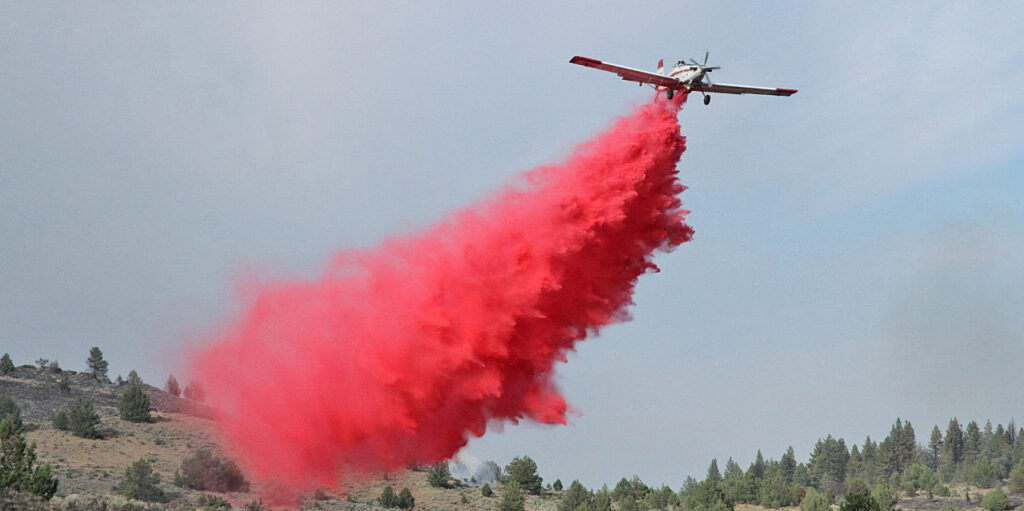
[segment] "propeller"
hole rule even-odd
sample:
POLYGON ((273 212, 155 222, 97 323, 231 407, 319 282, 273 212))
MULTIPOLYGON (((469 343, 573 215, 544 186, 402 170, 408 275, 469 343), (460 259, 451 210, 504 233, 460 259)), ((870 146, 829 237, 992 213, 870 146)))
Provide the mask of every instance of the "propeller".
POLYGON ((698 66, 701 70, 701 79, 706 81, 707 85, 713 85, 708 74, 710 72, 717 69, 721 69, 721 66, 706 66, 709 58, 709 51, 706 51, 704 60, 703 64, 699 63, 695 60, 691 58, 689 59, 694 65, 698 66))

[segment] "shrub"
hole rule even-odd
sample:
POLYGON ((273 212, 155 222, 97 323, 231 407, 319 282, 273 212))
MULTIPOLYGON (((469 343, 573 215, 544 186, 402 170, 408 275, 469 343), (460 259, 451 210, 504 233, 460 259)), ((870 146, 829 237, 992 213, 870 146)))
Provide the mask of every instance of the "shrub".
POLYGON ((537 464, 528 456, 514 458, 505 469, 510 481, 518 482, 521 489, 535 495, 540 495, 542 488, 542 479, 537 473, 537 464))
POLYGON ((492 490, 491 486, 487 483, 486 483, 482 486, 481 491, 481 496, 489 498, 494 496, 493 488, 492 490))
POLYGON ((840 506, 839 511, 880 511, 880 507, 877 501, 869 495, 858 493, 847 493, 840 506))
POLYGON ((1009 508, 1009 500, 1006 494, 1002 490, 1001 488, 996 488, 987 492, 982 499, 982 507, 989 511, 1004 511, 1009 508))
POLYGON ((222 492, 247 491, 248 485, 239 467, 232 461, 220 458, 207 449, 200 449, 191 456, 184 459, 180 468, 175 474, 174 485, 199 490, 222 492))
POLYGON ((143 391, 140 385, 131 385, 126 391, 121 394, 118 404, 119 415, 122 419, 132 422, 147 422, 150 418, 150 402, 149 398, 143 391))
POLYGON ((151 465, 144 459, 140 459, 126 469, 124 477, 115 488, 120 494, 128 498, 150 502, 165 502, 169 499, 159 485, 161 479, 159 474, 153 472, 151 465))
POLYGON ((52 373, 56 374, 60 374, 62 371, 57 360, 52 360, 47 365, 47 369, 52 373))
POLYGON ((1 358, 0 356, 0 374, 7 375, 14 371, 15 367, 9 354, 5 352, 1 358))
MULTIPOLYGON (((101 420, 95 410, 93 402, 83 397, 79 397, 73 405, 63 412, 67 420, 67 430, 80 437, 94 439, 101 438, 98 428, 101 420)), ((55 426, 57 418, 55 416, 55 426)))
POLYGON ((199 497, 198 504, 202 511, 230 511, 232 507, 228 501, 218 496, 205 494, 199 497))
POLYGON ((450 479, 452 478, 448 467, 447 462, 442 462, 432 466, 428 473, 427 479, 429 484, 433 487, 448 488, 452 487, 450 479))
POLYGON ((0 494, 7 490, 13 490, 35 494, 47 500, 51 498, 57 490, 58 480, 51 473, 51 468, 49 464, 36 464, 35 444, 28 444, 23 436, 21 427, 15 424, 14 415, 8 415, 0 420, 0 494))
POLYGON ((399 492, 398 499, 398 507, 405 510, 409 510, 415 508, 415 500, 413 496, 408 488, 404 488, 399 492))

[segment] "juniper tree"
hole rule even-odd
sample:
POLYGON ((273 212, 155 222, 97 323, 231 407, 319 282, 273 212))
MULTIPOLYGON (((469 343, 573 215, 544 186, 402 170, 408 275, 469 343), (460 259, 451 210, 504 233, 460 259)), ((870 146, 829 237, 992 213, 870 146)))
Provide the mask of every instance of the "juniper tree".
POLYGON ((412 510, 415 506, 415 499, 412 494, 409 488, 403 488, 398 495, 398 507, 404 510, 412 510))
POLYGON ((384 488, 380 496, 377 500, 380 505, 385 508, 391 508, 398 507, 398 497, 391 485, 384 486, 384 488))
POLYGON ((7 375, 14 371, 15 367, 9 354, 5 352, 0 359, 0 374, 7 375))
POLYGON ((23 428, 23 423, 21 417, 21 411, 17 404, 9 397, 4 395, 0 395, 0 421, 10 419, 14 427, 20 432, 23 428))
POLYGON ((180 397, 181 390, 178 382, 173 374, 169 376, 165 386, 167 392, 175 396, 176 397, 180 397))
POLYGON ((100 418, 96 411, 92 401, 83 397, 79 397, 73 405, 64 412, 66 416, 68 429, 75 435, 84 438, 96 439, 101 437, 98 428, 100 422, 100 418))
POLYGON ((130 385, 139 385, 143 384, 143 381, 136 371, 134 369, 129 372, 126 382, 130 385))
POLYGON ((150 400, 139 385, 131 385, 126 391, 122 393, 119 399, 118 406, 120 417, 125 420, 132 422, 147 422, 150 418, 150 400))
POLYGON ((451 488, 451 474, 447 464, 448 463, 443 461, 432 466, 428 473, 427 480, 430 486, 434 487, 447 488, 451 488))
POLYGON ((160 475, 154 472, 151 465, 144 459, 140 459, 126 469, 124 476, 115 488, 120 494, 128 498, 150 502, 165 502, 169 499, 159 485, 161 479, 160 475))
POLYGON ((107 381, 108 366, 109 366, 108 362, 104 359, 102 351, 97 347, 91 347, 87 361, 87 365, 93 376, 95 379, 103 381, 107 381))

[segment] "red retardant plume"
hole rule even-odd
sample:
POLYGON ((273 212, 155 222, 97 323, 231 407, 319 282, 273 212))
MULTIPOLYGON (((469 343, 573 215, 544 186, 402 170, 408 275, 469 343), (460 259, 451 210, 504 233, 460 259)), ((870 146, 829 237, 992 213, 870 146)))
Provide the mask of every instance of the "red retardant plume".
POLYGON ((193 357, 191 365, 216 413, 223 438, 250 478, 294 494, 320 486, 335 487, 350 476, 440 461, 452 457, 473 436, 482 436, 491 421, 515 422, 525 418, 549 424, 566 424, 567 404, 552 381, 555 366, 575 345, 607 324, 627 320, 637 276, 658 269, 651 261, 655 250, 670 250, 693 237, 677 195, 685 189, 678 181, 675 167, 686 146, 676 116, 686 94, 672 101, 657 99, 615 122, 608 130, 576 149, 566 162, 526 172, 524 183, 456 213, 424 233, 388 240, 375 249, 340 252, 319 280, 257 284, 245 299, 244 314, 225 325, 211 344, 193 357))

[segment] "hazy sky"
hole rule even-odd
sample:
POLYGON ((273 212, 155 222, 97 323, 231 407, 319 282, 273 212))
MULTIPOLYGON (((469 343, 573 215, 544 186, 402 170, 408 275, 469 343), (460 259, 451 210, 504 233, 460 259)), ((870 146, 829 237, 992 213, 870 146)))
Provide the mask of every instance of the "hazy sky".
POLYGON ((568 427, 510 426, 469 443, 466 453, 503 463, 529 453, 547 480, 577 478, 591 487, 636 473, 649 482, 679 487, 686 475, 702 475, 712 456, 749 464, 757 448, 776 458, 791 444, 803 460, 817 437, 830 433, 860 444, 866 434, 883 438, 897 415, 912 420, 920 438, 948 418, 1024 421, 1024 201, 1023 3, 769 2, 578 3, 532 2, 170 3, 0 3, 0 347, 22 365, 43 356, 80 371, 91 345, 103 348, 115 374, 134 368, 155 384, 181 369, 182 349, 234 310, 233 284, 249 271, 266 276, 315 277, 335 249, 363 246, 429 225, 453 209, 484 197, 524 169, 555 160, 653 94, 601 72, 567 64, 574 54, 652 70, 659 59, 697 58, 710 49, 716 81, 801 89, 793 98, 716 96, 708 108, 696 99, 679 115, 690 145, 680 164, 695 240, 656 260, 663 272, 641 278, 632 320, 586 342, 558 373, 569 402, 583 414, 568 427))

